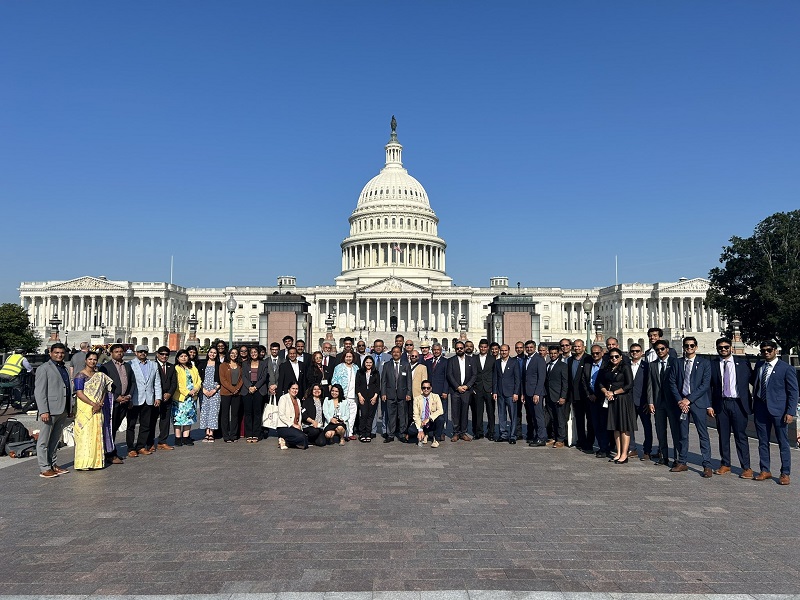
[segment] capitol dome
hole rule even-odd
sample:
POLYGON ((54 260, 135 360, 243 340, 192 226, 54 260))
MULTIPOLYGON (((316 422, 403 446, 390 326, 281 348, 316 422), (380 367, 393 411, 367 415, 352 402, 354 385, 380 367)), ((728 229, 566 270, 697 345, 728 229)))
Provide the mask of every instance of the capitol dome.
POLYGON ((349 219, 351 233, 342 243, 342 273, 336 280, 337 285, 360 286, 392 277, 403 279, 427 286, 450 286, 452 281, 445 273, 445 242, 438 235, 438 218, 432 209, 425 188, 402 166, 402 146, 397 139, 396 124, 393 117, 391 137, 385 147, 386 161, 381 171, 366 184, 359 195, 356 207, 349 219))

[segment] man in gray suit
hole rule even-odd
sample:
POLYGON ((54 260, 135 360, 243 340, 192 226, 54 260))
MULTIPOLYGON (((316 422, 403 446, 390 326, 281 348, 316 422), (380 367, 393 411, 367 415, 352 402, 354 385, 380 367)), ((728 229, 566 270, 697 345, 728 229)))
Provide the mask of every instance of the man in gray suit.
POLYGON ((384 443, 389 443, 396 437, 402 442, 406 442, 407 426, 407 408, 411 398, 412 381, 411 372, 406 363, 401 363, 402 348, 395 346, 391 352, 391 360, 383 363, 381 374, 381 397, 387 408, 387 428, 384 443))
POLYGON ((66 347, 61 343, 56 343, 51 346, 49 360, 37 369, 35 379, 35 395, 41 423, 37 447, 37 458, 40 470, 40 476, 44 478, 53 478, 69 472, 56 464, 57 451, 63 429, 70 415, 72 391, 69 373, 64 362, 66 347))
POLYGON ((152 413, 156 399, 161 400, 162 394, 161 380, 158 370, 158 366, 152 361, 148 359, 148 347, 144 345, 137 345, 135 349, 137 359, 130 363, 134 379, 131 391, 131 400, 127 413, 127 424, 126 439, 128 450, 128 457, 134 457, 151 454, 147 447, 147 441, 150 436, 150 428, 153 424, 152 413), (134 438, 137 421, 139 425, 139 432, 138 439, 134 438))

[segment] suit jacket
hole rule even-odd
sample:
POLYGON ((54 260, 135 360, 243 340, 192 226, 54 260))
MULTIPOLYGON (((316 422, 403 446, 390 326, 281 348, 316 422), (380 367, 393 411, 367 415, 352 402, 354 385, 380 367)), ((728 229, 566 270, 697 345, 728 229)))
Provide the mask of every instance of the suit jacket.
POLYGON ((569 373, 567 365, 563 360, 558 360, 547 365, 546 369, 545 384, 545 394, 549 402, 557 403, 561 397, 568 401, 569 381, 569 373))
POLYGON ((159 376, 162 394, 162 400, 164 395, 170 394, 170 399, 174 396, 177 389, 177 378, 174 364, 167 362, 166 365, 166 373, 162 370, 161 363, 155 360, 155 363, 159 376))
POLYGON ((358 401, 358 394, 361 394, 365 401, 369 401, 376 393, 379 400, 381 393, 381 387, 380 374, 376 368, 372 368, 368 379, 364 369, 360 369, 356 375, 355 385, 357 394, 356 398, 358 401))
MULTIPOLYGON (((248 388, 254 386, 258 388, 257 392, 264 396, 268 396, 269 392, 268 388, 269 384, 269 367, 266 360, 260 360, 256 375, 256 379, 254 382, 251 377, 251 361, 247 360, 241 364, 243 385, 240 394, 245 395, 250 393, 248 388)), ((302 386, 299 394, 302 396, 302 386)), ((279 389, 278 394, 281 393, 279 389)))
POLYGON ((586 397, 581 382, 583 374, 583 366, 587 361, 591 362, 591 356, 585 353, 580 359, 576 359, 574 356, 570 356, 567 363, 569 387, 568 392, 568 401, 571 403, 585 401, 586 397))
MULTIPOLYGON (((710 386, 711 371, 709 361, 703 357, 695 356, 692 366, 690 384, 690 393, 688 399, 690 403, 700 408, 706 409, 710 407, 710 396, 709 392, 710 386)), ((676 367, 670 373, 670 385, 675 403, 680 401, 683 397, 682 391, 684 382, 684 374, 686 359, 682 357, 677 360, 676 367)))
MULTIPOLYGON (((735 393, 739 405, 743 412, 748 415, 752 413, 752 397, 750 387, 750 383, 753 371, 749 361, 746 358, 738 356, 732 356, 736 380, 736 390, 731 391, 735 393)), ((711 402, 715 413, 720 413, 723 409, 723 384, 721 368, 722 357, 717 357, 711 360, 711 377, 710 384, 711 402)))
POLYGON ((649 363, 644 359, 639 360, 639 366, 633 379, 632 396, 634 404, 637 408, 649 403, 648 402, 647 392, 649 384, 649 363))
POLYGON ((476 377, 473 389, 476 393, 491 394, 493 389, 493 381, 494 365, 496 360, 491 354, 487 354, 483 368, 481 368, 480 355, 474 355, 473 359, 473 363, 475 367, 476 377))
POLYGON ((545 392, 546 364, 541 355, 537 352, 532 355, 531 360, 525 359, 523 366, 524 373, 523 386, 524 393, 526 397, 530 398, 535 395, 543 396, 545 392))
POLYGON ((520 372, 519 363, 516 357, 509 357, 507 361, 505 372, 502 368, 502 360, 496 360, 493 367, 492 388, 492 393, 500 397, 505 397, 509 398, 516 394, 519 394, 520 386, 520 372))
POLYGON ((60 415, 69 411, 71 404, 72 388, 68 391, 58 367, 52 360, 49 360, 36 369, 34 393, 39 414, 48 413, 52 415, 60 415))
POLYGON ((328 396, 334 368, 330 359, 327 367, 323 366, 321 370, 315 364, 303 365, 305 367, 304 382, 304 390, 308 390, 314 385, 320 385, 323 398, 328 396), (322 381, 326 382, 324 385, 322 381))
POLYGON ((118 371, 113 360, 107 362, 102 364, 98 369, 110 377, 114 383, 112 390, 113 398, 115 403, 121 394, 125 396, 130 395, 134 380, 133 372, 129 362, 123 362, 127 375, 127 386, 123 391, 121 388, 121 383, 118 371))
POLYGON ((131 388, 131 406, 150 405, 151 407, 156 399, 160 400, 162 397, 161 378, 158 374, 158 365, 153 361, 148 360, 149 368, 147 376, 143 371, 141 362, 137 359, 130 363, 134 378, 134 382, 131 388))
POLYGON ((308 367, 312 364, 312 356, 309 352, 305 352, 301 354, 298 353, 298 360, 305 366, 307 371, 308 367))
POLYGON ((462 384, 461 375, 460 362, 458 356, 454 356, 448 359, 447 368, 447 381, 453 393, 457 393, 457 388, 464 384, 468 389, 472 388, 475 382, 477 373, 471 356, 464 355, 464 376, 462 384))
POLYGON ((672 373, 675 369, 677 364, 677 358, 669 356, 667 360, 667 364, 664 370, 663 377, 660 373, 660 361, 654 361, 649 367, 649 380, 647 388, 647 394, 648 404, 658 407, 664 405, 671 406, 673 402, 673 396, 671 392, 669 381, 672 373))
POLYGON ((600 373, 603 369, 602 360, 593 386, 592 384, 591 377, 592 369, 594 365, 593 359, 589 358, 584 363, 582 367, 581 383, 582 393, 587 399, 591 395, 598 396, 597 387, 600 380, 600 373))
POLYGON ((424 361, 428 371, 428 377, 432 385, 432 392, 440 396, 440 398, 442 394, 447 395, 450 391, 447 379, 447 365, 448 359, 441 355, 434 367, 435 358, 424 361))
POLYGON ((269 355, 264 359, 267 364, 268 379, 269 383, 268 385, 273 384, 277 385, 279 373, 280 364, 286 361, 282 360, 278 356, 277 364, 273 366, 273 359, 271 355, 269 355))
POLYGON ((764 360, 759 360, 754 370, 752 378, 754 394, 754 399, 766 402, 767 408, 771 416, 780 417, 787 414, 795 416, 797 412, 798 400, 798 383, 796 371, 794 367, 779 359, 767 381, 766 391, 762 390, 760 381, 764 360))
POLYGON ((400 362, 399 369, 399 379, 395 374, 394 361, 391 360, 385 364, 381 374, 381 395, 385 395, 387 399, 391 399, 404 400, 407 396, 411 396, 412 382, 412 378, 411 371, 407 364, 400 362))
POLYGON ((291 361, 287 360, 279 366, 277 388, 276 395, 281 396, 288 393, 289 388, 292 384, 297 383, 299 387, 299 397, 303 397, 304 390, 306 366, 301 361, 296 361, 299 366, 298 375, 296 377, 291 361))
MULTIPOLYGON (((428 397, 428 402, 430 414, 429 415, 430 420, 433 421, 444 414, 443 408, 441 400, 437 394, 431 393, 428 397)), ((422 430, 422 422, 423 398, 421 394, 413 398, 413 420, 418 430, 422 430)))
POLYGON ((422 381, 428 379, 427 368, 422 362, 418 362, 416 368, 415 366, 412 370, 410 362, 407 367, 411 370, 412 378, 412 397, 418 396, 422 394, 421 387, 422 381))

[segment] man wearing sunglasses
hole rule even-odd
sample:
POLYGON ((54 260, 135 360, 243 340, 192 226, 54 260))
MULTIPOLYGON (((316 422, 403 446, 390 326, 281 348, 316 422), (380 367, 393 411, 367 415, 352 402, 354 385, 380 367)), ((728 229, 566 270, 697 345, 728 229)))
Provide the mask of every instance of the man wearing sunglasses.
POLYGON ((684 472, 689 470, 687 465, 689 441, 689 414, 694 422, 698 434, 701 452, 704 478, 712 478, 710 440, 707 427, 707 416, 713 416, 709 395, 711 374, 710 364, 707 360, 696 355, 697 339, 689 335, 683 339, 684 357, 678 359, 676 367, 670 374, 670 386, 674 400, 673 411, 677 410, 679 419, 679 442, 677 446, 678 464, 671 468, 670 472, 684 472))
POLYGON ((161 391, 161 398, 156 398, 153 409, 151 413, 152 419, 146 444, 149 451, 162 450, 170 450, 174 449, 167 442, 171 427, 172 405, 171 400, 177 389, 177 376, 174 365, 168 361, 171 350, 165 346, 160 346, 156 352, 156 365, 160 379, 161 391), (156 420, 159 425, 159 435, 157 447, 154 445, 155 439, 155 430, 156 420))
POLYGON ((752 411, 752 400, 749 383, 752 376, 752 369, 747 358, 732 355, 732 340, 723 336, 716 341, 716 347, 719 357, 711 360, 711 396, 712 406, 717 426, 721 464, 715 473, 721 476, 731 472, 731 458, 730 435, 733 433, 737 454, 743 471, 740 477, 744 479, 750 479, 754 476, 750 463, 749 440, 746 432, 749 416, 752 411))
POLYGON ((792 423, 798 407, 798 384, 796 370, 785 362, 778 359, 777 344, 772 341, 765 341, 760 344, 761 359, 756 365, 752 376, 754 420, 759 446, 760 472, 754 479, 758 481, 764 481, 772 478, 770 470, 770 430, 774 428, 780 451, 781 467, 779 481, 780 485, 790 485, 791 452, 788 436, 788 425, 792 423))
POLYGON ((669 465, 669 442, 667 436, 667 424, 669 423, 675 458, 671 466, 677 466, 677 451, 679 436, 679 420, 678 411, 672 409, 673 399, 669 383, 670 375, 676 367, 677 359, 671 355, 668 340, 659 340, 652 346, 658 357, 651 364, 649 368, 649 379, 647 389, 648 408, 655 421, 656 436, 659 444, 659 458, 655 463, 659 465, 669 465))

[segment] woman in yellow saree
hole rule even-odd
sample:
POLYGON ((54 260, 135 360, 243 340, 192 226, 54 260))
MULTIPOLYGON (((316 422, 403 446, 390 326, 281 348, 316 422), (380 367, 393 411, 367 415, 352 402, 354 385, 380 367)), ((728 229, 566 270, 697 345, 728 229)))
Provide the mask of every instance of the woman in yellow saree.
POLYGON ((74 377, 74 389, 78 399, 74 426, 75 448, 74 469, 80 470, 100 469, 104 467, 105 454, 114 450, 111 422, 111 412, 113 397, 111 390, 114 382, 105 374, 96 370, 99 355, 91 350, 86 356, 86 366, 74 377))

